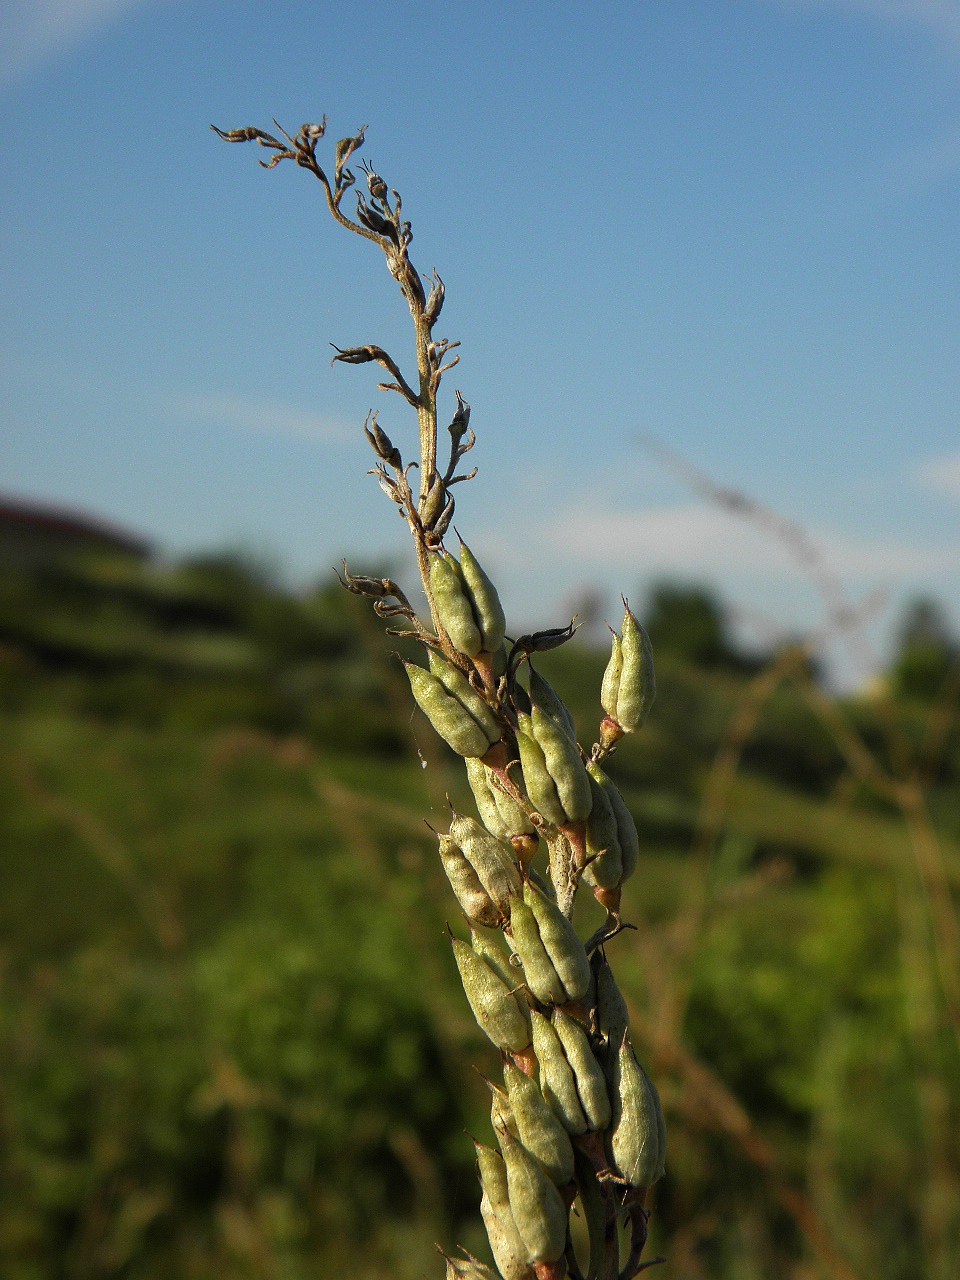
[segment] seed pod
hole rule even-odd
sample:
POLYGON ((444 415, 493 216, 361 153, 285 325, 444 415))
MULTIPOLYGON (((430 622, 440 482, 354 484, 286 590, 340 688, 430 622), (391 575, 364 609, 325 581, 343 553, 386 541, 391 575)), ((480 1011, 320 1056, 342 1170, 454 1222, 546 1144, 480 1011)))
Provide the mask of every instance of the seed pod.
POLYGON ((616 821, 621 854, 622 872, 622 880, 626 880, 636 868, 639 858, 639 838, 633 818, 620 792, 610 779, 599 767, 595 766, 597 770, 597 778, 609 799, 616 821))
POLYGON ((490 785, 487 770, 479 759, 472 757, 465 760, 467 778, 481 819, 485 827, 499 839, 508 839, 511 833, 502 819, 490 785))
POLYGON ((643 1187, 650 1186, 664 1175, 665 1131, 660 1100, 655 1088, 638 1062, 625 1034, 618 1051, 613 1076, 613 1121, 610 1133, 610 1152, 615 1169, 631 1186, 643 1187))
POLYGON ((555 1009, 553 1013, 553 1024, 575 1078, 576 1088, 588 1126, 591 1130, 602 1131, 609 1125, 611 1117, 611 1104, 603 1072, 594 1054, 585 1031, 580 1024, 561 1009, 555 1009))
POLYGON ((461 671, 435 650, 430 649, 427 654, 431 673, 438 678, 450 694, 463 705, 484 731, 491 742, 498 741, 502 731, 491 708, 484 698, 470 685, 469 681, 461 671))
POLYGON ((538 1162, 507 1129, 500 1129, 497 1134, 505 1164, 510 1205, 517 1229, 532 1263, 554 1262, 560 1259, 566 1246, 568 1214, 558 1191, 538 1162))
POLYGON ((555 903, 528 881, 523 888, 523 900, 533 913, 542 943, 565 989, 567 1001, 577 1000, 586 993, 590 980, 590 964, 583 944, 574 929, 555 903))
POLYGON ((552 686, 530 665, 530 689, 529 694, 532 705, 538 707, 575 742, 576 732, 573 717, 552 686))
POLYGON ((629 1016, 625 1001, 617 986, 611 969, 599 948, 593 955, 592 966, 596 982, 596 1014, 597 1026, 604 1041, 603 1060, 609 1074, 619 1047, 627 1032, 629 1016))
POLYGON ((513 1231, 518 1246, 522 1252, 520 1257, 510 1246, 511 1242, 510 1232, 505 1228, 500 1215, 494 1210, 487 1195, 482 1193, 480 1204, 480 1211, 498 1274, 504 1280, 535 1280, 536 1274, 533 1268, 521 1259, 525 1254, 525 1249, 513 1223, 513 1231))
POLYGON ((483 650, 492 653, 498 650, 504 639, 505 619, 497 591, 464 542, 460 539, 460 571, 481 637, 483 650))
POLYGON ((507 1093, 488 1080, 486 1082, 491 1092, 491 1122, 495 1132, 499 1134, 501 1129, 507 1130, 514 1138, 518 1137, 518 1127, 512 1111, 507 1093))
POLYGON ((617 701, 623 661, 621 639, 620 634, 614 631, 612 635, 612 643, 611 656, 609 660, 602 679, 600 701, 603 709, 611 718, 616 719, 617 701))
POLYGON ((540 814, 548 821, 557 824, 565 823, 567 819, 554 782, 548 770, 542 749, 527 730, 531 728, 530 717, 522 714, 518 716, 519 724, 516 736, 522 769, 525 789, 532 803, 540 814))
POLYGON ((505 916, 509 916, 512 898, 522 890, 522 880, 510 845, 498 840, 470 816, 455 814, 450 827, 450 837, 456 842, 475 871, 482 885, 505 916))
POLYGON ((588 883, 608 889, 614 889, 620 884, 622 877, 622 862, 617 821, 610 801, 599 779, 600 770, 598 765, 588 761, 586 768, 590 782, 592 797, 592 808, 586 824, 586 850, 590 859, 584 870, 584 878, 588 883))
MULTIPOLYGON (((484 1198, 496 1220, 502 1240, 503 1249, 526 1267, 527 1263, 526 1250, 517 1230, 510 1207, 505 1165, 502 1156, 496 1151, 475 1141, 479 1176, 484 1198)), ((484 1220, 490 1238, 495 1260, 505 1280, 509 1280, 498 1250, 494 1244, 490 1224, 485 1213, 484 1220)))
POLYGON ((522 992, 517 989, 523 987, 522 974, 519 969, 511 969, 510 958, 495 942, 479 931, 471 928, 471 946, 491 967, 494 971, 519 998, 523 999, 522 992))
POLYGON ((617 695, 617 705, 615 718, 623 730, 630 733, 641 727, 648 714, 654 700, 656 689, 652 650, 648 636, 626 604, 622 626, 622 667, 617 695))
POLYGON ((507 1061, 503 1071, 511 1108, 516 1121, 519 1137, 525 1148, 541 1163, 553 1182, 560 1187, 572 1180, 574 1169, 573 1151, 568 1134, 545 1100, 536 1081, 507 1061))
POLYGON ((569 1134, 578 1135, 587 1131, 588 1125, 580 1101, 574 1075, 554 1026, 544 1015, 532 1009, 531 1019, 534 1050, 540 1066, 540 1084, 544 1097, 569 1134))
POLYGON ((413 663, 403 662, 415 700, 436 731, 456 753, 466 757, 483 755, 492 744, 491 740, 462 704, 450 694, 434 675, 413 663))
POLYGON ((497 1047, 507 1051, 520 1052, 531 1043, 531 1034, 527 1008, 489 964, 467 944, 454 937, 452 944, 456 961, 467 998, 478 1024, 497 1047))
POLYGON ((567 1002, 566 990, 544 946, 534 913, 522 898, 516 898, 511 907, 511 927, 513 944, 523 966, 523 972, 527 985, 535 997, 543 1003, 561 1004, 567 1002))
POLYGON ((482 650, 482 640, 457 562, 453 557, 444 553, 431 557, 429 574, 430 586, 439 620, 457 651, 472 659, 482 650))
POLYGON ((476 873, 457 844, 447 835, 440 835, 439 840, 439 850, 442 865, 455 895, 464 913, 471 922, 497 928, 503 921, 502 914, 481 883, 476 873))
POLYGON ((547 769, 555 785, 559 799, 565 815, 564 821, 571 822, 586 819, 590 813, 591 793, 588 776, 575 741, 538 707, 534 706, 530 716, 533 737, 542 750, 547 769))
POLYGON ((514 835, 531 833, 535 830, 527 815, 518 803, 499 789, 491 780, 489 770, 477 758, 468 758, 465 762, 469 785, 474 796, 481 819, 488 830, 500 839, 508 840, 514 835))

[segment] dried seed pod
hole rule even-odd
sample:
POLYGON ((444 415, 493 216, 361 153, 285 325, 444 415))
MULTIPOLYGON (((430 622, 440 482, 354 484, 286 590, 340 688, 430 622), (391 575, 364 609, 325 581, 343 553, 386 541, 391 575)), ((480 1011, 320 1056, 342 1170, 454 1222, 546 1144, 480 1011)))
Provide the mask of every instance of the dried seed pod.
POLYGON ((632 732, 641 727, 649 712, 655 697, 656 688, 652 650, 649 639, 644 629, 625 603, 621 642, 622 664, 618 689, 615 719, 624 731, 632 732))
POLYGON ((650 1186, 664 1175, 665 1145, 665 1130, 660 1101, 656 1090, 637 1060, 625 1034, 618 1051, 613 1073, 613 1119, 609 1141, 612 1164, 619 1174, 633 1186, 642 1187, 650 1186))
POLYGON ((586 819, 589 815, 592 798, 588 776, 575 741, 543 711, 534 704, 530 718, 533 737, 542 750, 548 772, 553 780, 565 816, 564 821, 571 822, 586 819))
POLYGON ((560 1187, 572 1180, 574 1169, 573 1150, 567 1132, 549 1106, 535 1080, 507 1061, 504 1065, 503 1073, 511 1108, 516 1121, 519 1137, 525 1148, 541 1163, 553 1182, 560 1187))
POLYGON ((576 733, 573 717, 566 706, 552 687, 530 664, 529 693, 531 704, 539 708, 560 728, 567 734, 572 741, 576 742, 576 733))
POLYGON ((480 882, 505 916, 509 916, 513 897, 522 891, 522 880, 514 856, 512 846, 499 840, 472 818, 466 815, 454 814, 449 833, 476 872, 480 882))
POLYGON ((503 922, 502 913, 483 886, 474 870, 455 841, 447 835, 439 835, 439 850, 442 865, 461 909, 471 922, 498 928, 503 922))
POLYGON ((560 1009, 555 1009, 553 1013, 553 1024, 575 1079, 577 1093, 589 1128, 598 1132, 606 1129, 611 1120, 611 1105, 605 1077, 590 1045, 588 1037, 581 1024, 560 1009))
POLYGON ((568 1133, 578 1135, 587 1131, 588 1125, 580 1101, 574 1075, 554 1026, 545 1016, 533 1009, 531 1016, 533 1047, 540 1066, 540 1084, 544 1097, 568 1133))
POLYGON ((591 961, 596 983, 596 1016, 597 1026, 604 1042, 602 1057, 609 1073, 620 1044, 627 1032, 629 1019, 626 1003, 616 983, 611 969, 602 952, 598 948, 591 961))
POLYGON ((483 1215, 495 1260, 505 1280, 510 1280, 500 1256, 501 1251, 510 1255, 524 1267, 528 1264, 526 1250, 517 1230, 510 1207, 505 1164, 500 1153, 482 1144, 475 1142, 479 1175, 484 1199, 496 1221, 500 1239, 495 1246, 487 1213, 483 1215))
POLYGON ((456 961, 467 998, 478 1024, 496 1046, 506 1051, 520 1052, 531 1043, 531 1033, 527 1007, 485 959, 464 942, 453 937, 452 944, 456 961))
POLYGON ((612 642, 611 655, 602 679, 600 700, 602 708, 611 718, 616 719, 617 701, 623 661, 621 638, 619 633, 612 631, 612 642))
POLYGON ((436 677, 421 667, 405 661, 404 665, 415 700, 436 731, 456 753, 466 757, 483 755, 492 744, 490 737, 457 699, 451 695, 436 677))
POLYGON ((467 657, 474 658, 482 649, 482 637, 476 622, 459 566, 454 558, 445 552, 431 557, 429 574, 430 586, 439 621, 456 649, 467 657))
POLYGON ((497 1134, 505 1163, 510 1204, 516 1226, 532 1263, 555 1262, 561 1258, 566 1247, 568 1218, 567 1210, 555 1186, 539 1163, 507 1129, 498 1129, 497 1134))
POLYGON ((440 654, 431 649, 427 654, 431 673, 437 677, 450 694, 462 704, 481 727, 491 742, 498 741, 501 735, 501 729, 491 708, 484 698, 470 685, 469 681, 461 671, 440 654))
POLYGON ((520 713, 518 717, 519 725, 516 736, 522 769, 525 789, 532 803, 540 814, 548 821, 557 824, 566 823, 566 815, 553 780, 548 769, 543 751, 532 735, 530 717, 520 713))
POLYGON ((497 591, 465 543, 460 539, 460 571, 482 640, 482 650, 491 653, 497 652, 504 639, 505 619, 497 591))
POLYGON ((534 996, 543 1003, 559 1004, 568 1001, 566 990, 543 944, 535 915, 523 898, 517 898, 511 905, 511 927, 513 944, 521 961, 526 982, 534 996))
POLYGON ((586 767, 592 794, 592 808, 586 824, 586 850, 590 859, 584 870, 584 879, 589 883, 605 889, 615 889, 622 881, 622 861, 617 820, 609 799, 599 779, 600 770, 598 765, 588 761, 586 767))
POLYGON ((567 1001, 577 1000, 585 994, 589 986, 591 974, 589 961, 583 944, 572 925, 559 909, 558 905, 528 881, 523 887, 523 900, 534 916, 542 944, 565 989, 567 1001))

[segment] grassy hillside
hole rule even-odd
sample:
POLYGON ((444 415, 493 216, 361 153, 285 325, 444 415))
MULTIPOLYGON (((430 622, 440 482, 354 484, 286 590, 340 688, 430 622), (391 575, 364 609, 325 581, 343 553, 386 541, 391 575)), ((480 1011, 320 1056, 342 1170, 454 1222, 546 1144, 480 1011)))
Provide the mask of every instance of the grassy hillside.
MULTIPOLYGON (((167 567, 104 554, 0 565, 0 1274, 15 1280, 86 1277, 417 1277, 435 1273, 433 1239, 481 1247, 470 1137, 488 1137, 486 1088, 467 1063, 494 1061, 461 996, 443 927, 460 928, 425 819, 443 825, 447 794, 467 808, 459 766, 411 709, 403 674, 374 618, 336 586, 298 598, 229 557, 167 567)), ((664 1277, 944 1280, 960 1273, 960 1071, 952 973, 960 867, 960 739, 946 699, 835 705, 817 687, 798 653, 753 664, 671 645, 668 627, 657 647, 660 692, 649 727, 619 750, 610 768, 636 816, 644 852, 624 913, 638 926, 610 943, 648 1064, 663 1094, 671 1146, 653 1224, 664 1277), (897 787, 885 790, 871 770, 889 769, 897 787)), ((591 741, 604 654, 573 643, 542 663, 591 741)))

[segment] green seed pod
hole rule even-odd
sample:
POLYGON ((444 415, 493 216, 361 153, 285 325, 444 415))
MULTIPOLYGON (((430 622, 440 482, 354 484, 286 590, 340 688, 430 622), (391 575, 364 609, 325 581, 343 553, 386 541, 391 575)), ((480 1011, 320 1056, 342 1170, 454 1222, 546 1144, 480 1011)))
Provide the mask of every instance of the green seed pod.
POLYGON ((534 915, 541 942, 565 989, 567 1001, 577 1000, 585 994, 590 982, 590 964, 583 944, 571 924, 562 913, 556 903, 547 897, 528 881, 523 888, 523 900, 534 915))
POLYGON ((495 1085, 490 1081, 486 1081, 491 1092, 491 1122, 495 1132, 499 1135, 501 1129, 508 1131, 514 1138, 518 1137, 518 1127, 510 1105, 507 1093, 495 1085))
POLYGON ((599 885, 603 888, 614 889, 620 884, 622 877, 622 862, 617 821, 610 801, 598 777, 601 772, 598 765, 588 761, 586 767, 592 794, 592 807, 586 826, 586 850, 590 859, 584 870, 584 879, 592 885, 599 885))
POLYGON ((512 898, 522 890, 522 879, 514 858, 512 847, 497 839, 470 816, 455 814, 450 827, 450 837, 455 841, 474 870, 483 886, 505 916, 509 916, 512 898))
POLYGON ((512 904, 511 911, 512 942, 523 966, 523 971, 527 985, 535 997, 543 1003, 559 1004, 568 1001, 566 990, 543 944, 535 915, 523 898, 516 898, 512 904))
POLYGON ((502 819, 489 780, 488 771, 479 759, 472 757, 465 760, 467 778, 481 819, 485 827, 499 839, 506 840, 512 834, 502 819))
POLYGON ((492 744, 489 737, 461 703, 451 695, 434 675, 413 663, 403 662, 417 704, 427 717, 436 731, 456 753, 466 757, 483 755, 492 744))
POLYGON ((497 1134, 506 1167, 509 1201, 517 1229, 532 1263, 555 1262, 564 1254, 567 1237, 568 1214, 558 1191, 540 1164, 508 1130, 500 1129, 497 1134))
POLYGON ((441 863, 462 910, 471 922, 497 928, 503 921, 503 915, 481 883, 476 873, 457 844, 448 836, 442 834, 439 838, 439 848, 441 863))
POLYGON ((602 1131, 609 1125, 611 1117, 611 1105, 604 1074, 593 1052, 586 1033, 580 1023, 559 1009, 553 1011, 553 1024, 575 1078, 576 1088, 588 1126, 591 1130, 602 1131))
POLYGON ((638 1062, 625 1035, 618 1051, 613 1076, 613 1121, 610 1133, 610 1152, 614 1166, 621 1176, 633 1186, 642 1187, 650 1186, 664 1175, 665 1131, 659 1097, 655 1088, 638 1062))
POLYGON ((516 736, 526 792, 535 808, 547 821, 562 825, 567 819, 554 782, 548 770, 543 751, 533 737, 531 719, 528 715, 519 714, 518 718, 519 726, 516 736))
POLYGON ((543 1166, 553 1182, 560 1187, 572 1180, 574 1170, 573 1151, 568 1134, 545 1100, 536 1081, 511 1063, 505 1062, 504 1077, 511 1108, 517 1124, 519 1137, 524 1146, 543 1166))
POLYGON ((430 586, 439 621, 448 634, 457 651, 471 658, 476 657, 483 647, 481 634, 476 622, 459 567, 455 559, 447 554, 432 556, 429 571, 430 586))
POLYGON ((626 880, 636 868, 639 858, 639 838, 633 818, 620 792, 610 779, 599 767, 595 766, 597 770, 597 778, 609 799, 616 821, 621 854, 622 872, 622 880, 626 880))
POLYGON ((616 632, 612 632, 612 646, 611 655, 602 679, 600 700, 602 708, 611 718, 616 719, 617 702, 623 661, 621 636, 616 632))
POLYGON ((656 689, 652 650, 648 636, 626 604, 622 627, 622 666, 617 697, 616 721, 628 733, 641 727, 648 714, 654 700, 656 689))
POLYGON ((555 785, 560 802, 565 815, 564 821, 571 822, 586 819, 589 815, 592 796, 588 777, 576 743, 544 712, 534 705, 531 715, 532 735, 543 753, 547 769, 555 785))
POLYGON ((466 943, 454 938, 452 944, 456 961, 467 998, 478 1024, 496 1046, 507 1051, 520 1052, 531 1043, 530 1025, 523 1004, 491 966, 466 943))
POLYGON ((460 540, 460 573, 466 588, 481 637, 483 651, 493 653, 498 650, 504 639, 505 619, 497 591, 464 542, 460 540))
POLYGON ((559 1037, 551 1022, 543 1015, 533 1009, 531 1015, 533 1046, 540 1068, 540 1084, 544 1097, 569 1134, 578 1135, 587 1131, 588 1126, 578 1094, 575 1078, 559 1037))
POLYGON ((450 694, 463 705, 484 731, 492 743, 498 741, 502 731, 491 708, 482 696, 473 688, 464 674, 444 657, 431 648, 428 652, 428 660, 431 673, 438 678, 450 694))
POLYGON ((504 950, 484 934, 471 928, 471 946, 493 969, 504 982, 521 1000, 525 1007, 526 1003, 519 988, 523 987, 523 975, 519 969, 513 969, 510 964, 510 958, 504 950))
POLYGON ((593 955, 592 964, 596 982, 596 1012, 597 1026, 604 1040, 603 1059, 609 1074, 612 1063, 627 1031, 629 1018, 626 1003, 616 983, 612 971, 599 948, 593 955))
MULTIPOLYGON (((475 1142, 479 1176, 484 1198, 495 1216, 505 1250, 523 1265, 527 1265, 526 1251, 516 1227, 510 1207, 505 1164, 500 1153, 482 1144, 475 1142)), ((508 1280, 507 1273, 494 1245, 489 1222, 484 1214, 484 1219, 497 1265, 506 1280, 508 1280)))
POLYGON ((572 741, 576 742, 576 733, 573 717, 566 706, 552 687, 531 665, 530 667, 529 692, 532 705, 538 707, 560 728, 569 736, 572 741))
POLYGON ((474 796, 480 816, 487 829, 501 840, 508 840, 512 835, 533 833, 534 828, 526 813, 517 802, 500 790, 491 779, 490 771, 477 758, 468 758, 465 762, 469 785, 474 796))
POLYGON ((498 1274, 504 1280, 535 1280, 536 1274, 533 1268, 521 1259, 526 1250, 513 1223, 513 1230, 517 1244, 522 1252, 521 1257, 510 1247, 511 1241, 510 1233, 505 1227, 500 1216, 493 1208, 487 1195, 482 1193, 480 1204, 480 1211, 498 1274))

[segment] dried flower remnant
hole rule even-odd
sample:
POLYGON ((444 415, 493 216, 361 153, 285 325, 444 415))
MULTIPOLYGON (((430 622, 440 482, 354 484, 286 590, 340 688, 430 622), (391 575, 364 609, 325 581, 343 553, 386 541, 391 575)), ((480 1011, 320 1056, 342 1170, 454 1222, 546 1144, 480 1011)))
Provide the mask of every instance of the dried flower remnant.
POLYGON ((480 1027, 503 1054, 504 1090, 492 1085, 492 1125, 500 1151, 477 1143, 482 1213, 496 1269, 461 1250, 461 1257, 442 1256, 453 1280, 553 1280, 583 1277, 570 1237, 570 1212, 576 1200, 585 1215, 589 1239, 588 1280, 629 1280, 644 1268, 648 1190, 664 1173, 665 1139, 660 1099, 629 1043, 626 1009, 602 947, 620 928, 620 887, 639 862, 639 839, 627 806, 601 766, 624 734, 640 730, 655 694, 649 639, 627 605, 599 694, 604 713, 596 742, 588 753, 580 747, 570 710, 532 664, 530 657, 570 641, 577 621, 510 639, 497 588, 458 532, 456 550, 445 543, 455 511, 454 486, 476 476, 459 468, 475 442, 468 404, 457 390, 444 460, 438 461, 438 394, 444 375, 458 363, 457 342, 433 336, 445 299, 445 285, 435 271, 423 278, 410 261, 411 223, 402 216, 402 198, 366 160, 360 163, 367 191, 356 189, 353 216, 343 211, 343 197, 357 182, 347 163, 364 144, 366 125, 335 144, 332 171, 321 167, 316 148, 326 131, 326 117, 291 134, 248 128, 214 131, 228 142, 253 142, 271 153, 265 169, 290 159, 320 181, 329 211, 340 226, 378 245, 410 311, 415 333, 416 375, 408 378, 392 355, 376 344, 334 349, 333 363, 379 365, 390 377, 378 387, 398 394, 417 413, 418 455, 410 460, 372 412, 362 427, 377 460, 371 472, 409 525, 430 616, 420 617, 396 582, 350 573, 344 562, 339 580, 347 590, 371 598, 375 613, 424 645, 425 665, 404 662, 414 699, 434 729, 463 760, 480 819, 452 812, 449 831, 438 836, 441 863, 470 928, 470 940, 450 939, 467 1000, 480 1027), (573 922, 578 887, 584 879, 607 911, 607 923, 584 943, 573 922), (630 1249, 621 1267, 618 1225, 621 1219, 630 1226, 630 1249), (532 864, 546 851, 546 877, 532 864))

